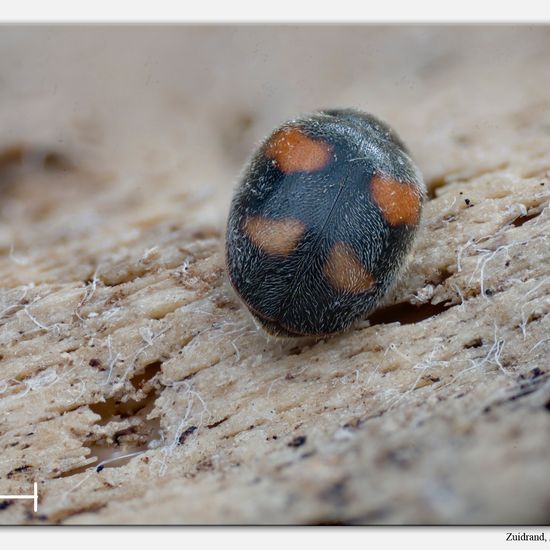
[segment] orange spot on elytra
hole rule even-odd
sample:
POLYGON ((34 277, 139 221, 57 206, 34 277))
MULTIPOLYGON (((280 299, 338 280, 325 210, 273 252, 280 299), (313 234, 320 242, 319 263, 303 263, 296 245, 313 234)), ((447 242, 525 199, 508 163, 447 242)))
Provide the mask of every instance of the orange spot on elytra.
POLYGON ((307 172, 316 171, 325 167, 330 160, 332 151, 332 146, 321 139, 314 139, 306 135, 298 128, 291 127, 277 131, 269 140, 266 145, 265 154, 277 163, 278 168, 284 173, 307 172))
POLYGON ((382 212, 383 216, 390 225, 394 225, 408 224, 415 225, 419 222, 421 206, 421 194, 415 189, 413 185, 382 177, 378 175, 374 175, 370 183, 371 191, 373 199, 382 212))
POLYGON ((306 229, 304 224, 300 220, 292 219, 273 220, 260 216, 246 218, 243 228, 245 233, 256 246, 266 253, 272 255, 287 255, 294 251, 306 229))
POLYGON ((338 290, 356 293, 360 293, 365 292, 371 289, 375 283, 375 280, 368 270, 364 267, 360 260, 350 246, 342 242, 337 242, 331 249, 324 268, 324 275, 331 285, 338 290))

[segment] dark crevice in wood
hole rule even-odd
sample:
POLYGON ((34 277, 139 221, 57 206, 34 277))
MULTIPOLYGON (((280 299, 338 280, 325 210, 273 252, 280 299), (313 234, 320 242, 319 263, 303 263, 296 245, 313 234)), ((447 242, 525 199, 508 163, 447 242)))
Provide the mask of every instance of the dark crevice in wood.
POLYGON ((511 222, 515 227, 519 227, 540 215, 541 212, 537 212, 535 213, 526 215, 518 217, 511 222))
POLYGON ((464 348, 466 349, 477 348, 482 346, 483 344, 483 342, 481 338, 475 338, 475 339, 469 342, 464 344, 464 348))
POLYGON ((93 467, 99 472, 105 468, 124 466, 132 457, 122 458, 105 464, 101 463, 120 456, 148 450, 151 441, 159 438, 160 430, 160 418, 146 419, 154 407, 159 394, 159 389, 152 385, 147 387, 161 371, 161 361, 156 361, 146 366, 141 373, 133 377, 130 381, 135 390, 145 392, 145 396, 140 399, 128 399, 124 401, 118 395, 101 402, 90 404, 89 408, 101 417, 96 426, 104 426, 130 419, 139 420, 129 426, 125 425, 108 437, 99 440, 95 439, 83 444, 91 450, 90 456, 96 458, 93 464, 87 464, 62 473, 55 477, 67 477, 84 472, 93 467))
POLYGON ((444 176, 436 179, 429 181, 426 186, 428 190, 427 193, 427 199, 432 200, 436 198, 437 189, 439 189, 447 185, 448 183, 444 176))
POLYGON ((229 419, 229 416, 227 416, 217 421, 206 426, 207 428, 212 429, 219 426, 220 425, 229 419))
POLYGON ((451 307, 451 304, 428 304, 414 305, 407 302, 404 302, 379 309, 368 318, 371 326, 382 324, 389 324, 397 322, 403 325, 418 323, 442 313, 451 307))

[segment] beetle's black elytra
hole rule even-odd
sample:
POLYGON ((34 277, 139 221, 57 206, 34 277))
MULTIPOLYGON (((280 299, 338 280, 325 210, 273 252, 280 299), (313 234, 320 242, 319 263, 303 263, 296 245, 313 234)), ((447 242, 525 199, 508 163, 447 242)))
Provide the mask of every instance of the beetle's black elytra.
POLYGON ((374 309, 394 281, 410 248, 419 223, 425 195, 424 183, 405 146, 392 129, 369 114, 350 109, 321 111, 289 122, 274 131, 255 153, 245 171, 232 203, 227 226, 226 261, 230 281, 241 299, 269 333, 281 336, 323 336, 343 331, 357 319, 365 316, 374 309))

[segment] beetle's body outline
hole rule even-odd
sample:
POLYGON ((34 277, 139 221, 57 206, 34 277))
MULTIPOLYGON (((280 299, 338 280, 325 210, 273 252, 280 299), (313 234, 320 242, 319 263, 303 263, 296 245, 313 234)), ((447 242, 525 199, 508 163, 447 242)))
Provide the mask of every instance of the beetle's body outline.
POLYGON ((247 165, 231 205, 226 234, 226 266, 232 286, 254 316, 269 333, 281 336, 324 336, 345 330, 357 319, 367 316, 375 308, 394 282, 410 249, 419 224, 425 195, 424 183, 404 144, 391 128, 371 115, 351 109, 321 111, 292 120, 279 127, 265 140, 247 165))

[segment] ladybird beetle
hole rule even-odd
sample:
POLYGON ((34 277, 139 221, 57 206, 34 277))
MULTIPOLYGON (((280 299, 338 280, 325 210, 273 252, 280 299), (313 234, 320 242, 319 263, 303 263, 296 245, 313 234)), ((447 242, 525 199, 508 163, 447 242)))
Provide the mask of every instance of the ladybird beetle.
POLYGON ((345 330, 357 319, 365 316, 374 309, 393 283, 410 249, 419 224, 425 193, 425 185, 404 144, 391 128, 370 114, 351 109, 319 111, 288 122, 276 129, 261 145, 246 168, 231 205, 226 232, 226 263, 230 282, 241 299, 267 332, 279 336, 325 336, 345 330))

